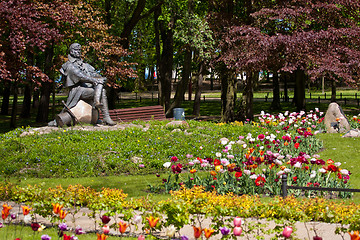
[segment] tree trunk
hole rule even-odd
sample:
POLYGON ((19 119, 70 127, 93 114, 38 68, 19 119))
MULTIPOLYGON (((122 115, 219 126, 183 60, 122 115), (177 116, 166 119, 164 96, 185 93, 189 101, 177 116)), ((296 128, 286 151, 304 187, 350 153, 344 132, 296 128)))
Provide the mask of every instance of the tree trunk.
POLYGON ((31 103, 32 91, 32 84, 31 82, 27 82, 25 85, 24 92, 24 97, 21 114, 20 113, 21 118, 29 118, 30 116, 31 103))
MULTIPOLYGON (((49 110, 50 99, 50 95, 53 89, 53 81, 48 81, 50 82, 43 82, 42 85, 41 90, 41 94, 38 111, 36 119, 36 122, 41 123, 43 123, 48 122, 49 110)), ((54 49, 54 45, 52 43, 51 46, 47 47, 45 51, 45 56, 44 73, 48 75, 50 79, 51 77, 51 68, 53 64, 54 49)))
POLYGON ((43 82, 42 84, 41 91, 41 95, 39 103, 38 111, 36 119, 36 122, 41 123, 43 123, 48 122, 49 108, 50 100, 50 96, 53 84, 51 83, 53 82, 43 82))
POLYGON ((107 91, 108 108, 111 109, 115 109, 116 102, 117 98, 117 93, 115 89, 113 88, 109 88, 108 92, 107 90, 106 93, 107 91))
POLYGON ((296 70, 295 73, 295 87, 294 100, 296 108, 298 112, 304 110, 305 110, 306 106, 305 95, 305 74, 303 70, 296 70))
POLYGON ((39 106, 40 92, 38 88, 37 88, 33 91, 33 95, 32 108, 33 108, 37 109, 39 106))
POLYGON ((279 78, 278 73, 279 72, 275 71, 273 73, 273 100, 271 105, 271 109, 274 110, 279 110, 281 109, 280 102, 280 93, 279 78))
POLYGON ((170 117, 172 117, 172 112, 173 108, 181 107, 180 106, 184 99, 184 95, 186 91, 188 86, 191 73, 191 70, 192 52, 190 48, 191 47, 187 47, 185 51, 183 68, 181 80, 178 82, 175 95, 174 100, 169 109, 167 110, 166 115, 170 117))
POLYGON ((252 120, 253 118, 253 94, 254 84, 257 80, 258 82, 258 72, 247 72, 246 77, 245 84, 244 82, 243 97, 243 101, 244 107, 243 105, 244 111, 244 115, 245 119, 249 119, 252 120))
POLYGON ((226 66, 223 66, 221 72, 221 97, 222 107, 221 118, 221 122, 230 122, 234 121, 235 117, 235 111, 234 113, 235 108, 236 94, 236 79, 235 75, 233 71, 226 68, 226 66))
POLYGON ((285 102, 289 102, 288 90, 287 81, 287 76, 285 72, 284 71, 281 75, 281 79, 283 80, 284 84, 284 100, 285 102))
POLYGON ((4 92, 2 101, 1 110, 1 115, 8 115, 9 113, 9 105, 11 90, 11 86, 10 82, 6 81, 4 85, 4 92))
POLYGON ((170 19, 170 23, 166 23, 163 21, 158 21, 158 17, 159 17, 161 13, 161 9, 157 9, 154 14, 155 18, 155 30, 156 44, 158 81, 159 81, 159 104, 165 107, 165 112, 167 112, 170 106, 171 89, 171 85, 173 64, 173 46, 174 42, 173 37, 173 33, 174 19, 170 19), (160 35, 162 42, 162 51, 160 54, 160 35))
POLYGON ((17 114, 18 96, 17 81, 15 81, 13 85, 13 93, 14 95, 13 99, 12 110, 10 124, 10 128, 16 128, 17 126, 17 114))
POLYGON ((336 84, 335 80, 332 79, 331 82, 331 102, 336 102, 336 84))
POLYGON ((200 109, 201 97, 203 82, 204 78, 204 74, 205 66, 203 61, 201 61, 199 65, 199 69, 198 76, 196 83, 196 89, 194 101, 193 108, 193 114, 195 117, 199 117, 200 115, 200 109))
MULTIPOLYGON (((21 114, 19 115, 23 118, 28 118, 30 117, 32 90, 33 86, 32 81, 32 76, 27 70, 26 75, 26 79, 24 93, 24 97, 21 114)), ((34 64, 34 58, 33 53, 29 51, 27 55, 27 61, 28 66, 33 66, 34 64)))

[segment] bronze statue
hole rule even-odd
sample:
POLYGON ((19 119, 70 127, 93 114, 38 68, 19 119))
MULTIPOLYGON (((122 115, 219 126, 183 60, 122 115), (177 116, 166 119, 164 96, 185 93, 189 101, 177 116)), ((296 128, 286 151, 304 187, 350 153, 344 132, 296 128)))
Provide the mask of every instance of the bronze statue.
MULTIPOLYGON (((81 45, 77 43, 70 44, 68 61, 62 65, 60 70, 65 86, 70 90, 66 104, 67 108, 72 109, 81 99, 94 107, 101 110, 103 114, 103 123, 110 125, 115 125, 116 123, 109 117, 108 104, 104 85, 107 79, 99 74, 94 67, 87 63, 83 62, 81 55, 81 45)), ((70 123, 62 121, 65 119, 61 119, 60 114, 57 117, 55 121, 50 122, 49 125, 61 126, 70 123)))

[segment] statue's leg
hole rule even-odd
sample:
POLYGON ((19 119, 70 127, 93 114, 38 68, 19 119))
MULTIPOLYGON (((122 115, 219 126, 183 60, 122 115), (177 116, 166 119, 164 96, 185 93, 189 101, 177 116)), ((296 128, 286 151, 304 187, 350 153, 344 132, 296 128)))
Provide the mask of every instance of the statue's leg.
POLYGON ((104 90, 103 88, 101 96, 102 95, 101 99, 102 107, 101 109, 103 114, 103 122, 107 124, 108 125, 116 125, 116 124, 111 118, 109 114, 108 105, 108 103, 105 88, 104 90))
POLYGON ((98 84, 95 86, 94 93, 94 105, 96 108, 100 108, 102 107, 102 103, 101 99, 103 90, 103 86, 102 84, 98 84))

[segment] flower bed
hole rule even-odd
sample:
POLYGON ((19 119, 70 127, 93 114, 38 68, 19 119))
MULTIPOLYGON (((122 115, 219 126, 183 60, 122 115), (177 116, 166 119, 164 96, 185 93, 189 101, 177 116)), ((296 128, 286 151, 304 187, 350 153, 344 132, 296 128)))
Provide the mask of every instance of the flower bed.
MULTIPOLYGON (((66 189, 56 188, 57 195, 49 198, 54 192, 54 189, 42 189, 43 198, 39 197, 36 202, 30 201, 21 203, 22 207, 22 213, 12 216, 14 208, 8 204, 3 204, 2 215, 3 220, 1 232, 5 233, 6 227, 15 223, 19 224, 26 223, 36 232, 41 231, 45 228, 45 224, 40 224, 38 220, 40 216, 49 221, 58 231, 60 237, 66 236, 75 236, 87 233, 82 228, 89 226, 80 226, 76 228, 69 228, 66 221, 76 225, 75 215, 82 212, 82 208, 86 206, 90 211, 85 212, 90 224, 103 240, 108 235, 126 236, 145 235, 159 236, 159 233, 180 238, 179 232, 186 225, 194 226, 194 232, 187 236, 184 236, 180 239, 187 239, 203 234, 214 239, 223 238, 235 238, 240 235, 249 237, 260 236, 264 238, 271 236, 277 239, 284 235, 285 228, 290 227, 294 229, 294 233, 290 233, 292 237, 296 236, 295 222, 314 222, 337 223, 337 228, 333 234, 343 235, 360 229, 360 205, 339 203, 321 198, 301 198, 289 197, 285 199, 276 197, 267 202, 261 201, 260 197, 247 195, 237 196, 232 193, 226 194, 219 194, 214 191, 210 192, 205 191, 204 187, 196 187, 189 189, 183 187, 177 191, 171 191, 171 199, 157 203, 149 199, 129 200, 124 198, 123 194, 117 194, 103 195, 107 190, 99 192, 79 186, 66 189), (89 201, 78 200, 80 205, 74 205, 74 200, 64 196, 81 196, 84 190, 94 193, 89 195, 89 201), (269 220, 274 220, 275 226, 269 226, 269 220)), ((12 191, 12 199, 20 199, 16 196, 25 188, 17 188, 19 192, 12 191)), ((120 189, 113 192, 122 193, 120 189)))
MULTIPOLYGON (((276 116, 262 113, 258 123, 251 123, 257 131, 239 136, 237 141, 231 141, 224 137, 220 141, 223 146, 222 151, 217 152, 213 155, 205 158, 189 156, 185 164, 183 159, 172 157, 170 162, 165 162, 164 167, 169 168, 169 176, 162 180, 166 191, 179 189, 183 185, 189 188, 196 186, 204 186, 206 191, 215 190, 219 193, 223 194, 231 192, 237 194, 263 194, 272 196, 281 194, 281 176, 285 174, 288 176, 288 185, 336 188, 349 188, 348 182, 351 172, 346 169, 341 169, 341 162, 335 162, 331 159, 323 160, 317 153, 323 144, 313 136, 323 127, 321 113, 313 112, 307 113, 301 112, 299 113, 287 113, 276 116), (188 170, 190 175, 180 175, 184 169, 188 170)), ((338 197, 350 197, 351 193, 339 192, 338 197)), ((303 193, 299 190, 291 190, 290 193, 298 196, 303 193)), ((309 191, 304 194, 309 196, 320 194, 315 191, 309 191)))

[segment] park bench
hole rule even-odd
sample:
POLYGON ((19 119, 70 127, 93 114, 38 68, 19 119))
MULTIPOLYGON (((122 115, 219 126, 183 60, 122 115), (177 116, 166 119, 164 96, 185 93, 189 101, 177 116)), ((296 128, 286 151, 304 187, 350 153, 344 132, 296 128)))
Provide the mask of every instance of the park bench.
MULTIPOLYGON (((117 109, 109 110, 109 113, 112 120, 118 122, 128 122, 136 120, 141 120, 145 121, 154 120, 162 120, 166 119, 164 108, 160 105, 156 105, 154 106, 149 106, 133 108, 117 109)), ((100 120, 103 117, 101 113, 100 114, 100 120)))

